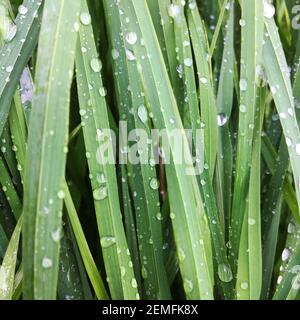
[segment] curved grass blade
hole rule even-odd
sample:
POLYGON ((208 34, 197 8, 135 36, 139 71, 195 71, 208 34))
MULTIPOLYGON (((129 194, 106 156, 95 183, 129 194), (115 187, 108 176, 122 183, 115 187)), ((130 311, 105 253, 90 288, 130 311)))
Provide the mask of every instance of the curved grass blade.
POLYGON ((25 0, 23 4, 28 10, 25 15, 19 14, 15 20, 15 24, 11 24, 4 38, 6 42, 0 51, 1 60, 0 71, 0 134, 1 134, 7 119, 11 102, 19 81, 21 75, 37 43, 40 26, 40 15, 43 5, 43 1, 39 0, 25 0))
POLYGON ((25 299, 56 299, 59 257, 59 240, 55 235, 61 227, 62 203, 64 195, 63 189, 68 131, 69 101, 69 96, 74 65, 75 47, 77 36, 75 29, 80 5, 78 1, 68 0, 46 0, 44 8, 37 61, 35 83, 35 90, 29 131, 28 144, 24 183, 24 198, 23 259, 23 270, 24 274, 23 293, 25 299), (63 66, 57 67, 62 60, 66 61, 63 66), (63 40, 68 37, 67 43, 63 40), (69 59, 65 60, 66 55, 69 59))
POLYGON ((73 230, 77 243, 79 250, 80 251, 85 268, 88 275, 97 297, 100 300, 106 300, 109 298, 107 293, 102 279, 100 274, 97 269, 97 267, 90 251, 79 219, 70 193, 68 188, 65 183, 65 198, 64 200, 68 214, 73 230))
POLYGON ((190 0, 187 16, 188 16, 188 22, 196 64, 199 83, 200 104, 201 110, 201 119, 204 123, 205 153, 208 161, 211 178, 214 174, 217 152, 217 142, 218 138, 217 125, 217 115, 215 95, 213 86, 212 71, 210 61, 208 58, 209 47, 205 27, 199 13, 198 9, 194 0, 190 0))
POLYGON ((273 19, 265 19, 265 23, 268 34, 268 37, 265 37, 264 53, 264 64, 268 78, 268 82, 270 86, 276 107, 280 118, 283 131, 288 147, 288 152, 294 177, 296 193, 298 202, 298 206, 300 206, 300 168, 298 164, 300 152, 300 133, 295 113, 295 107, 291 83, 289 77, 288 68, 283 50, 275 23, 273 19))

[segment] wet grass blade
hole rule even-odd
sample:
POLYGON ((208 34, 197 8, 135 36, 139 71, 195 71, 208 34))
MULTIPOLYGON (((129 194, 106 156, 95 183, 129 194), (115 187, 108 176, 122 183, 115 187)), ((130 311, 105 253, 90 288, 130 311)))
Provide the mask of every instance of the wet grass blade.
MULTIPOLYGON (((92 186, 96 213, 100 238, 108 282, 112 299, 138 299, 137 283, 134 275, 132 263, 126 239, 120 208, 115 166, 104 159, 104 152, 102 154, 101 139, 105 139, 105 135, 109 135, 108 139, 112 138, 110 133, 102 131, 110 128, 103 84, 100 73, 102 64, 98 56, 94 39, 86 0, 81 1, 82 8, 81 19, 83 21, 79 33, 79 39, 76 52, 77 81, 80 109, 88 163, 92 186), (84 17, 87 17, 88 23, 85 23, 84 17)), ((112 139, 108 146, 109 150, 112 151, 112 139)))
POLYGON ((0 300, 11 300, 13 295, 14 287, 15 271, 17 260, 17 256, 20 236, 22 223, 22 219, 19 219, 11 238, 6 251, 2 264, 0 267, 0 300))
MULTIPOLYGON (((188 165, 175 165, 173 161, 176 155, 171 145, 171 163, 166 165, 167 183, 173 187, 169 189, 170 204, 172 215, 172 222, 180 263, 180 269, 187 299, 213 299, 212 261, 211 252, 211 241, 203 206, 195 175, 186 176, 188 165)), ((171 87, 161 51, 155 33, 148 8, 145 1, 135 0, 129 3, 119 2, 122 8, 130 18, 130 27, 144 38, 144 47, 138 43, 126 49, 133 51, 138 62, 141 66, 140 75, 144 85, 146 95, 153 113, 154 124, 156 128, 165 128, 169 139, 174 128, 181 129, 183 128, 176 102, 171 87), (160 91, 157 86, 158 82, 166 90, 160 91), (150 56, 150 59, 142 59, 142 56, 150 56)), ((188 158, 187 164, 191 165, 192 161, 189 155, 188 144, 185 135, 181 130, 184 150, 188 158)))
POLYGON ((0 113, 0 134, 1 134, 7 119, 12 99, 18 84, 21 74, 34 50, 37 43, 40 26, 40 15, 43 5, 43 1, 39 0, 25 0, 23 4, 28 10, 25 15, 19 14, 16 19, 15 24, 11 24, 4 36, 5 43, 0 52, 1 59, 0 74, 0 102, 1 106, 0 113))
POLYGON ((242 13, 241 23, 242 27, 241 38, 242 38, 241 49, 241 61, 240 80, 239 85, 240 89, 239 124, 238 141, 236 161, 236 172, 232 207, 231 226, 231 237, 230 241, 232 246, 231 255, 232 260, 237 259, 240 241, 241 231, 244 219, 244 215, 246 206, 245 200, 249 190, 249 180, 251 164, 254 122, 256 111, 255 105, 256 101, 257 81, 257 67, 262 61, 262 53, 264 29, 263 18, 263 1, 259 0, 250 3, 246 0, 241 0, 240 2, 242 13))
POLYGON ((77 34, 75 30, 79 8, 79 2, 70 0, 46 0, 43 13, 43 19, 40 37, 36 68, 34 97, 29 129, 28 146, 24 183, 24 191, 23 260, 23 268, 24 274, 23 291, 25 299, 56 299, 59 257, 59 239, 56 235, 60 233, 61 225, 62 207, 64 195, 63 189, 68 131, 69 101, 70 88, 73 72, 77 34), (59 63, 68 55, 63 67, 58 67, 59 63), (63 41, 68 37, 68 42, 63 41))

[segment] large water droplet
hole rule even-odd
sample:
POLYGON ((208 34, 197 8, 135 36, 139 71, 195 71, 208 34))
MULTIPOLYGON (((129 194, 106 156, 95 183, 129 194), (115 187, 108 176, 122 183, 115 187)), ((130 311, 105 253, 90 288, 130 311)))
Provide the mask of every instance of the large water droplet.
POLYGON ((184 289, 186 293, 191 293, 193 290, 193 282, 191 281, 192 280, 186 279, 184 281, 184 289))
POLYGON ((108 248, 115 244, 116 244, 116 238, 112 236, 105 236, 100 239, 101 246, 104 248, 108 248))
POLYGON ((241 91, 246 91, 247 89, 248 83, 247 85, 247 80, 245 79, 240 79, 239 86, 241 91))
POLYGON ((223 126, 227 123, 228 119, 227 115, 223 113, 219 113, 217 116, 217 120, 218 126, 222 127, 223 126))
POLYGON ((157 190, 159 187, 159 180, 158 182, 157 178, 152 178, 150 181, 150 187, 155 190, 157 190))
POLYGON ((266 1, 264 1, 264 15, 265 17, 270 19, 274 16, 275 12, 275 7, 271 4, 266 1))
POLYGON ((218 275, 221 281, 227 283, 233 280, 233 275, 231 269, 229 265, 225 263, 222 263, 218 265, 218 275))
POLYGON ((83 25, 89 25, 91 22, 91 18, 90 14, 86 12, 82 12, 80 15, 80 20, 83 25))
POLYGON ((46 269, 51 268, 53 264, 52 260, 50 258, 46 257, 44 257, 42 261, 42 267, 46 269))
POLYGON ((137 41, 137 34, 134 32, 131 32, 127 33, 125 38, 128 44, 129 43, 130 45, 134 45, 137 41))
POLYGON ((7 33, 5 36, 4 40, 5 42, 9 42, 13 40, 16 35, 17 31, 17 26, 14 24, 12 24, 7 33))
POLYGON ((93 196, 95 200, 99 201, 104 199, 108 196, 107 192, 107 188, 106 186, 102 186, 98 188, 93 191, 93 196))
POLYGON ((143 105, 141 105, 138 109, 138 116, 140 120, 144 123, 146 123, 148 118, 148 112, 145 106, 143 105))
POLYGON ((175 18, 179 16, 180 12, 180 10, 181 10, 179 6, 174 4, 170 4, 172 5, 169 5, 168 9, 168 13, 170 17, 175 18))
POLYGON ((102 68, 102 64, 100 60, 97 58, 93 58, 90 63, 90 65, 93 71, 96 72, 100 72, 102 68))
POLYGON ((24 5, 20 5, 18 8, 18 13, 21 15, 26 15, 28 11, 28 8, 25 6, 24 5))

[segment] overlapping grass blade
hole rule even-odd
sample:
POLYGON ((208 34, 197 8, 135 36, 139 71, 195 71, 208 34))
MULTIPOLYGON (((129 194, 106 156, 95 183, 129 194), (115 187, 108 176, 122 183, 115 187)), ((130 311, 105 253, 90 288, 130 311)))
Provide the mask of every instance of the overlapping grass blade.
POLYGON ((19 81, 21 74, 34 50, 37 42, 40 26, 40 13, 43 6, 43 1, 39 0, 25 0, 23 5, 28 9, 27 13, 25 15, 19 14, 15 20, 15 24, 11 24, 7 31, 7 35, 3 35, 6 42, 0 52, 1 59, 0 74, 0 102, 1 106, 0 113, 0 134, 1 134, 7 119, 11 102, 19 81))
POLYGON ((76 38, 77 40, 76 26, 80 2, 68 0, 59 1, 46 0, 43 13, 43 19, 39 43, 35 81, 35 90, 28 139, 28 151, 25 171, 24 188, 23 261, 24 278, 23 289, 24 299, 56 299, 59 256, 59 235, 61 227, 62 205, 64 194, 63 187, 65 167, 68 130, 69 102, 70 87, 73 73, 76 38), (60 62, 64 59, 67 54, 68 58, 62 66, 58 67, 60 62), (67 43, 63 40, 68 37, 67 43))
POLYGON ((17 261, 17 256, 20 236, 22 223, 22 219, 19 219, 11 238, 6 251, 2 264, 0 267, 0 300, 11 300, 13 295, 14 287, 15 270, 17 261))
POLYGON ((239 125, 235 182, 232 207, 231 226, 231 237, 230 239, 232 248, 231 253, 232 260, 237 259, 241 233, 246 205, 245 200, 249 190, 249 180, 251 164, 254 122, 256 111, 255 105, 256 101, 257 81, 257 69, 262 61, 262 53, 264 29, 263 16, 263 1, 259 0, 252 2, 245 0, 240 1, 242 16, 240 23, 242 25, 241 61, 240 80, 239 84, 240 90, 239 125))
POLYGON ((183 143, 184 152, 187 156, 187 164, 174 164, 175 155, 173 146, 171 146, 171 163, 166 166, 168 184, 173 186, 168 190, 169 194, 173 228, 180 262, 180 269, 187 299, 213 299, 213 290, 211 251, 211 241, 201 198, 196 179, 193 175, 187 176, 187 169, 191 169, 192 162, 186 136, 182 130, 183 127, 164 63, 163 57, 159 46, 146 2, 135 0, 129 3, 121 1, 120 6, 130 18, 130 27, 138 33, 144 39, 142 47, 138 41, 135 45, 126 49, 133 50, 135 57, 140 65, 139 72, 144 85, 146 95, 152 112, 155 128, 160 129, 164 128, 170 142, 173 128, 179 129, 183 143), (161 92, 157 86, 158 82, 164 88, 161 92), (148 59, 142 59, 144 55, 148 59))
MULTIPOLYGON (((93 36, 91 24, 83 21, 79 33, 79 38, 76 55, 77 80, 80 108, 80 112, 82 120, 86 151, 90 174, 99 232, 100 236, 107 276, 109 280, 110 294, 113 299, 135 299, 139 298, 137 288, 137 284, 132 267, 132 263, 126 239, 120 209, 116 176, 115 167, 113 163, 105 163, 104 154, 101 148, 101 139, 105 137, 108 133, 103 131, 110 128, 103 84, 102 83, 100 72, 102 64, 98 57, 95 42, 93 36)), ((81 18, 85 17, 90 17, 87 5, 85 0, 81 0, 82 9, 81 18)), ((113 141, 109 140, 109 150, 112 151, 113 145, 113 141)), ((112 139, 110 132, 107 139, 112 139)))
MULTIPOLYGON (((160 206, 158 188, 151 187, 151 182, 157 182, 156 167, 149 165, 149 159, 144 157, 147 155, 153 156, 153 152, 152 145, 144 147, 144 138, 141 142, 137 141, 136 146, 137 150, 143 150, 143 155, 140 156, 141 164, 132 159, 133 154, 128 154, 129 162, 127 165, 129 174, 127 178, 123 176, 123 180, 129 180, 133 197, 137 235, 143 280, 144 292, 146 298, 151 299, 170 299, 170 295, 167 277, 163 261, 163 249, 160 206)), ((135 36, 132 30, 126 27, 125 17, 119 16, 118 7, 107 4, 106 8, 112 40, 113 49, 118 48, 119 57, 115 59, 113 64, 116 76, 119 111, 123 116, 123 120, 126 120, 128 126, 127 131, 121 134, 129 134, 132 140, 132 135, 131 130, 144 130, 146 139, 151 139, 151 124, 149 114, 146 107, 148 102, 143 93, 144 89, 140 80, 135 75, 138 73, 136 61, 128 61, 127 57, 128 53, 125 48, 125 37, 135 36)))

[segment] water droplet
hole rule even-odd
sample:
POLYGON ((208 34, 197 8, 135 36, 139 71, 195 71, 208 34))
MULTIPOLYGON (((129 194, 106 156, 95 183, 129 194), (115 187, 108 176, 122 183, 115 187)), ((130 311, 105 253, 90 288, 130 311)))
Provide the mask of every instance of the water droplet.
POLYGON ((228 119, 229 118, 225 115, 227 114, 221 113, 220 112, 217 116, 217 122, 219 127, 220 125, 220 127, 225 125, 227 123, 228 119))
POLYGON ((129 61, 134 61, 136 59, 134 54, 131 50, 127 49, 126 50, 126 56, 129 61))
POLYGON ((183 262, 184 261, 186 257, 185 253, 183 249, 179 248, 178 251, 178 258, 180 262, 183 262))
POLYGON ((101 246, 104 248, 108 248, 115 244, 116 244, 116 238, 112 236, 105 236, 100 239, 101 246))
POLYGON ((188 58, 184 59, 184 64, 185 66, 190 67, 193 65, 193 60, 191 58, 188 58))
POLYGON ((186 293, 191 293, 193 290, 193 282, 191 280, 185 279, 184 282, 184 289, 186 293))
POLYGON ((17 26, 14 24, 12 24, 4 39, 5 42, 9 42, 13 40, 16 35, 17 31, 17 26))
POLYGON ((246 290, 247 290, 249 285, 248 284, 247 282, 242 282, 241 285, 241 289, 246 290))
POLYGON ((137 288, 137 282, 135 278, 132 278, 131 282, 131 286, 134 288, 137 288))
POLYGON ((141 273, 143 279, 147 279, 148 275, 148 272, 146 268, 144 267, 146 266, 142 266, 141 273))
POLYGON ((244 19, 240 19, 239 22, 240 26, 242 27, 246 26, 246 21, 244 19))
POLYGON ((226 283, 232 281, 233 277, 233 275, 231 269, 229 265, 224 263, 222 263, 218 265, 218 275, 221 281, 226 282, 226 283))
POLYGON ((179 6, 174 4, 170 4, 172 5, 169 5, 168 9, 168 13, 170 17, 175 18, 179 16, 180 12, 180 10, 181 10, 179 6))
POLYGON ((90 65, 93 71, 96 72, 100 72, 102 68, 102 64, 100 60, 97 58, 93 58, 90 63, 90 65))
POLYGON ((42 261, 42 267, 47 269, 52 267, 53 263, 51 259, 47 257, 44 257, 42 261))
POLYGON ((18 8, 18 11, 20 15, 26 15, 28 11, 28 8, 26 6, 22 5, 21 4, 18 8))
POLYGON ((100 87, 99 92, 100 96, 105 97, 107 95, 107 91, 105 87, 100 87))
POLYGON ((60 190, 57 195, 59 199, 64 199, 65 195, 64 191, 62 190, 60 190))
POLYGON ((207 84, 208 82, 207 78, 205 77, 200 77, 200 79, 199 79, 202 84, 207 84))
POLYGON ((96 189, 93 191, 93 195, 94 199, 98 201, 103 200, 108 196, 107 191, 107 190, 106 186, 101 186, 101 187, 96 189))
POLYGON ((295 232, 296 228, 294 224, 293 223, 289 223, 288 225, 288 229, 287 230, 289 234, 293 234, 295 232))
POLYGON ((251 225, 251 226, 256 224, 256 220, 252 218, 249 218, 248 220, 248 224, 251 225))
POLYGON ((59 242, 59 241, 61 237, 61 229, 59 228, 56 230, 51 232, 51 237, 54 242, 59 242))
POLYGON ((245 113, 247 109, 245 105, 243 104, 241 104, 239 108, 239 109, 241 113, 245 113))
POLYGON ((144 123, 146 123, 148 118, 148 112, 145 106, 144 105, 140 105, 142 106, 139 106, 138 111, 138 116, 140 120, 144 123))
POLYGON ((296 154, 299 155, 300 155, 300 144, 296 144, 296 148, 295 146, 296 150, 296 154))
POLYGON ((173 212, 171 212, 170 215, 171 220, 174 220, 176 217, 175 213, 173 212))
POLYGON ((266 1, 264 1, 264 15, 265 17, 270 19, 274 16, 275 12, 275 7, 271 4, 266 1))
POLYGON ((80 15, 80 20, 83 25, 89 25, 91 22, 91 18, 90 14, 86 12, 82 12, 80 15))
POLYGON ((289 259, 290 255, 290 250, 287 248, 285 248, 282 253, 282 254, 281 258, 282 256, 282 261, 287 261, 289 259))
POLYGON ((152 178, 150 182, 150 187, 155 190, 157 190, 159 187, 159 180, 158 182, 157 178, 152 178))
POLYGON ((119 58, 119 54, 120 55, 118 50, 116 49, 112 49, 111 53, 113 60, 117 60, 119 58))
POLYGON ((130 45, 134 45, 137 41, 137 34, 134 32, 131 32, 127 33, 125 38, 128 44, 129 43, 130 45))
POLYGON ((5 69, 7 73, 9 73, 13 70, 13 66, 11 65, 9 66, 7 66, 6 69, 5 69))
POLYGON ((240 79, 239 86, 241 91, 246 91, 247 89, 248 83, 247 85, 247 80, 245 79, 240 79))

